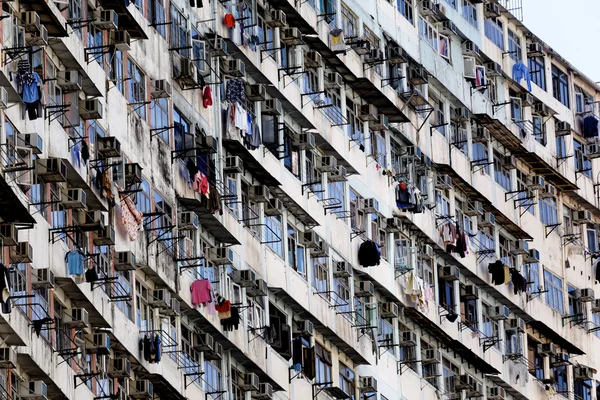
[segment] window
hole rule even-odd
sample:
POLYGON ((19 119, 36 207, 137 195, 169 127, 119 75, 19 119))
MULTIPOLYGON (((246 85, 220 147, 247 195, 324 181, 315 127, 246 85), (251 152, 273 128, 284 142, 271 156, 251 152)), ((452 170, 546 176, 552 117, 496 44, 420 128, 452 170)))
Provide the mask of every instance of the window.
POLYGON ((372 156, 376 161, 381 168, 386 168, 387 155, 386 142, 385 136, 375 132, 372 132, 371 137, 372 149, 371 147, 372 156))
POLYGON ((494 346, 498 348, 499 346, 499 329, 498 322, 490 318, 492 307, 486 304, 482 304, 482 316, 481 331, 484 336, 486 340, 490 340, 494 342, 494 346))
POLYGON ((365 150, 365 135, 363 131, 363 122, 356 116, 355 109, 355 103, 353 103, 351 99, 347 97, 346 100, 346 112, 348 124, 347 125, 347 134, 356 145, 363 151, 365 150))
MULTIPOLYGON (((423 378, 425 378, 428 383, 437 388, 438 386, 438 382, 437 378, 438 374, 438 364, 433 363, 431 364, 421 363, 421 369, 423 378)), ((434 347, 425 341, 421 340, 421 350, 422 354, 427 350, 434 349, 434 347)))
POLYGON ((315 383, 327 383, 332 382, 332 368, 331 353, 323 348, 320 344, 316 343, 315 346, 316 360, 315 364, 316 378, 315 383))
MULTIPOLYGON (((399 361, 413 361, 417 360, 416 353, 416 344, 413 346, 403 346, 398 348, 398 353, 399 361)), ((401 338, 404 332, 409 332, 413 331, 410 328, 399 321, 398 324, 398 330, 401 338)), ((418 373, 418 369, 419 367, 418 363, 408 363, 407 366, 414 371, 418 373)))
POLYGON ((232 400, 245 400, 245 390, 240 389, 243 387, 245 383, 244 374, 238 370, 233 367, 231 369, 231 383, 232 389, 231 394, 232 396, 232 400))
POLYGON ((383 318, 379 318, 377 323, 378 327, 378 331, 377 339, 379 346, 385 348, 387 352, 394 356, 396 352, 394 345, 394 330, 393 325, 391 320, 387 320, 383 318))
POLYGON ((449 195, 447 191, 443 190, 435 190, 436 200, 436 214, 441 217, 446 216, 450 216, 450 204, 449 195))
POLYGON ((164 140, 168 145, 170 142, 170 137, 169 120, 168 116, 169 112, 169 104, 168 99, 164 98, 160 98, 152 101, 151 112, 151 127, 154 129, 163 129, 158 132, 158 136, 164 140))
POLYGON ((504 264, 512 268, 516 267, 516 258, 511 252, 511 241, 504 236, 500 234, 499 237, 499 246, 500 258, 504 264))
POLYGON ((438 34, 437 30, 434 25, 422 17, 419 17, 419 33, 422 38, 434 48, 434 50, 438 51, 438 34))
POLYGON ((386 249, 387 235, 383 227, 385 221, 382 217, 375 213, 371 214, 371 240, 379 245, 379 249, 381 253, 381 258, 386 259, 386 249))
POLYGON ((580 302, 576 287, 568 284, 567 287, 568 309, 568 313, 569 321, 576 323, 580 323, 585 321, 586 316, 582 307, 582 303, 580 302))
POLYGON ((353 38, 358 36, 358 19, 354 13, 350 9, 346 4, 342 3, 341 8, 342 28, 344 35, 345 39, 353 38))
POLYGON ((489 39, 501 49, 504 50, 504 36, 503 25, 499 18, 486 18, 484 24, 485 36, 489 39))
POLYGON ((569 89, 568 87, 569 83, 567 74, 552 64, 552 74, 553 96, 568 108, 569 106, 569 89))
POLYGON ((517 197, 518 201, 518 205, 529 212, 533 215, 535 210, 535 195, 533 191, 532 191, 528 182, 528 177, 525 173, 520 170, 517 170, 517 190, 518 192, 517 197))
POLYGON ((573 139, 575 171, 582 173, 591 179, 593 175, 592 170, 592 162, 585 154, 585 146, 583 143, 573 139))
POLYGON ((150 6, 151 20, 154 25, 155 23, 154 27, 158 33, 164 38, 166 38, 165 10, 163 0, 150 0, 150 6))
POLYGON ((559 224, 557 213, 557 203, 555 198, 551 197, 547 197, 539 200, 540 221, 547 226, 559 224))
POLYGON ((516 329, 513 328, 505 330, 505 354, 516 354, 523 355, 523 341, 522 334, 516 329))
POLYGON ((477 11, 475 4, 474 4, 469 0, 463 0, 462 14, 465 19, 472 25, 477 28, 478 24, 477 11))
POLYGON ((275 253, 281 257, 283 257, 282 225, 282 221, 281 216, 269 216, 265 218, 266 225, 265 230, 265 241, 267 241, 269 246, 275 253))
POLYGON ((457 7, 457 1, 459 0, 445 0, 452 8, 456 9, 457 7))
POLYGON ((516 62, 514 63, 520 63, 522 60, 522 55, 521 40, 519 36, 515 32, 508 28, 508 49, 510 57, 516 62))
POLYGON ((96 46, 96 49, 91 50, 89 54, 91 61, 96 61, 102 66, 104 66, 104 55, 102 51, 102 46, 104 46, 104 31, 96 28, 92 24, 88 29, 88 47, 92 48, 96 46))
POLYGON ((505 165, 503 160, 499 154, 494 153, 494 172, 495 180, 503 189, 507 191, 511 191, 511 172, 505 165))
POLYGON ((397 0, 397 7, 400 13, 412 24, 414 24, 413 15, 413 0, 397 0))
POLYGON ((533 131, 533 135, 536 141, 540 143, 545 146, 547 142, 545 125, 542 116, 536 115, 532 115, 533 131))
POLYGON ((454 285, 452 281, 448 281, 441 278, 444 274, 440 266, 439 275, 438 273, 439 299, 440 305, 447 310, 454 312, 455 302, 454 289, 454 285))
POLYGON ((351 189, 349 190, 350 208, 350 222, 352 230, 356 232, 365 232, 365 220, 364 215, 359 209, 359 203, 361 200, 360 196, 353 190, 351 189))
POLYGON ((442 135, 446 136, 446 126, 445 105, 444 101, 440 99, 437 95, 433 94, 432 90, 430 88, 429 97, 429 103, 433 106, 434 110, 432 117, 431 125, 436 127, 435 129, 439 131, 442 135))
POLYGON ((592 381, 588 380, 584 380, 576 379, 574 382, 574 398, 580 400, 592 400, 592 381))
POLYGON ((528 263, 523 265, 523 271, 524 277, 527 282, 527 288, 529 293, 541 292, 543 289, 540 284, 539 265, 538 263, 528 263))
POLYGON ((309 190, 314 193, 315 197, 322 201, 323 195, 322 177, 322 173, 316 169, 316 167, 318 160, 318 156, 314 152, 310 151, 305 151, 305 167, 306 173, 305 180, 306 180, 305 184, 308 185, 309 190))
POLYGON ((336 215, 343 215, 345 212, 346 199, 345 198, 345 186, 343 181, 339 181, 335 182, 330 182, 328 185, 328 199, 335 199, 338 201, 329 200, 330 206, 333 207, 330 211, 336 215))
POLYGON ((129 83, 128 87, 129 95, 129 103, 133 104, 133 108, 143 120, 146 118, 146 96, 146 76, 136 64, 135 65, 130 57, 128 63, 129 83))
POLYGON ((544 278, 545 290, 547 290, 545 298, 546 298, 546 303, 552 308, 563 314, 564 308, 562 279, 555 275, 551 272, 547 270, 544 270, 544 278))
POLYGON ((565 158, 567 153, 566 150, 566 145, 565 136, 556 136, 556 154, 558 158, 565 158))
POLYGON ((156 238, 160 238, 160 242, 165 246, 167 251, 171 253, 175 250, 172 245, 173 231, 172 232, 173 223, 173 215, 172 208, 164 199, 161 195, 155 192, 154 195, 154 209, 156 213, 159 213, 159 217, 154 221, 156 238))
POLYGON ((306 252, 304 247, 300 245, 297 239, 298 232, 292 225, 288 224, 288 228, 287 232, 288 234, 288 238, 287 242, 288 246, 287 250, 288 252, 288 264, 305 279, 307 278, 306 271, 306 252))
POLYGON ((538 56, 536 57, 529 57, 528 59, 530 79, 534 83, 539 87, 544 90, 546 90, 545 71, 545 62, 543 56, 538 56))
POLYGON ((489 175, 489 160, 487 144, 483 143, 473 143, 472 145, 473 161, 474 165, 478 165, 480 169, 489 175))
POLYGON ((442 362, 442 376, 444 388, 444 392, 447 394, 461 392, 455 388, 456 380, 456 376, 460 374, 460 368, 450 361, 445 357, 443 357, 442 362))
MULTIPOLYGON (((121 288, 124 293, 132 293, 132 288, 131 271, 116 271, 115 274, 117 277, 116 283, 117 281, 121 288)), ((133 312, 132 301, 128 299, 124 301, 120 301, 116 302, 117 308, 119 308, 129 319, 133 321, 134 317, 133 312)))
POLYGON ((544 357, 538 353, 538 344, 540 343, 534 340, 530 336, 528 339, 528 362, 530 366, 529 368, 529 373, 535 377, 536 379, 541 380, 544 378, 544 357))
POLYGON ((222 389, 221 366, 221 360, 208 360, 204 359, 204 372, 203 379, 206 384, 206 392, 212 392, 213 394, 207 394, 207 399, 210 395, 210 397, 216 400, 221 398, 222 393, 219 393, 222 389))
POLYGON ((145 286, 140 281, 136 280, 136 323, 140 331, 150 331, 154 330, 153 325, 153 309, 150 307, 149 302, 152 298, 152 291, 145 286))
POLYGON ((175 51, 179 54, 185 57, 189 57, 189 38, 188 23, 187 19, 179 9, 171 4, 170 11, 171 33, 169 43, 171 51, 175 51))
POLYGON ((135 194, 135 203, 138 210, 144 214, 147 214, 151 212, 150 191, 150 185, 147 180, 143 179, 140 187, 141 191, 135 194))
POLYGON ((349 399, 354 400, 355 398, 355 375, 353 370, 344 364, 340 362, 339 365, 339 376, 340 388, 347 394, 349 399))
MULTIPOLYGON (((363 36, 369 43, 371 49, 377 49, 381 48, 381 45, 379 37, 377 37, 373 31, 369 29, 366 25, 363 25, 363 36)), ((381 76, 382 74, 381 64, 377 64, 372 66, 372 70, 381 76)))
POLYGON ((590 253, 594 253, 598 251, 598 232, 594 229, 587 228, 587 249, 590 253))
POLYGON ((325 292, 329 290, 329 277, 327 263, 327 258, 323 257, 319 257, 317 258, 311 258, 312 274, 312 287, 318 292, 325 292))
POLYGON ((123 63, 123 53, 119 50, 115 50, 114 54, 112 58, 111 69, 111 78, 115 86, 120 92, 124 94, 124 83, 123 70, 124 72, 123 63))
MULTIPOLYGON (((67 10, 67 19, 75 21, 79 21, 83 20, 83 11, 82 0, 69 0, 67 10)), ((79 26, 74 32, 82 39, 82 30, 79 26)), ((82 24, 77 24, 80 25, 82 24)))
POLYGON ((477 307, 477 299, 465 299, 464 296, 466 292, 466 286, 462 284, 460 288, 461 296, 460 310, 461 314, 461 322, 472 330, 477 331, 477 327, 478 323, 477 316, 478 312, 477 307))
POLYGON ((568 395, 569 393, 567 375, 567 366, 560 366, 558 367, 553 367, 554 383, 554 388, 556 393, 564 396, 562 397, 569 397, 568 395))

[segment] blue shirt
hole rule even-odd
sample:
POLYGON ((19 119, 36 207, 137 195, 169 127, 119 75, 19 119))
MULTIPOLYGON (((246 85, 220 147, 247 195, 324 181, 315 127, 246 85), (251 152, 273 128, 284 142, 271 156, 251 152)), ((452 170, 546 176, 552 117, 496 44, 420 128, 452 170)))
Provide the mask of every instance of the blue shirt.
POLYGON ((29 85, 23 84, 23 91, 22 98, 25 103, 32 103, 39 100, 38 85, 40 84, 41 80, 39 76, 36 72, 33 72, 34 78, 35 78, 33 84, 29 85))
POLYGON ((84 255, 77 251, 72 249, 66 256, 68 271, 69 275, 79 275, 84 273, 84 268, 83 263, 84 259, 84 255))
POLYGON ((513 79, 518 83, 524 78, 526 81, 528 89, 531 93, 532 88, 531 85, 531 80, 528 67, 524 65, 525 64, 519 62, 519 63, 514 64, 512 74, 513 75, 513 79))

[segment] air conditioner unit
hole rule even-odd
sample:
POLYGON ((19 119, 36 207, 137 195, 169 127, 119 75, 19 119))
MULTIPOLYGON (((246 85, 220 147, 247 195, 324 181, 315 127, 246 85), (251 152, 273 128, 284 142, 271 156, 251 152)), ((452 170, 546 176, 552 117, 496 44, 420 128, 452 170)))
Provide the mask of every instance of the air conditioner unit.
POLYGON ((131 51, 131 40, 130 36, 128 32, 124 30, 119 30, 114 32, 112 36, 113 40, 113 44, 117 50, 124 52, 131 51))
POLYGON ((472 131, 472 140, 474 143, 487 142, 490 140, 490 134, 488 129, 484 127, 478 125, 476 129, 472 131))
POLYGON ((381 49, 377 49, 373 48, 375 49, 370 49, 370 51, 364 55, 364 60, 365 64, 371 64, 382 63, 384 60, 384 54, 382 50, 381 49))
POLYGON ((301 150, 309 149, 313 149, 316 148, 316 140, 314 135, 310 133, 303 133, 305 134, 301 134, 294 136, 293 141, 293 145, 297 148, 301 150))
POLYGON ((456 32, 456 27, 454 23, 452 21, 448 20, 444 20, 438 24, 438 31, 441 33, 449 35, 457 33, 456 32))
POLYGON ((432 260, 434 256, 434 251, 432 246, 430 245, 425 244, 421 246, 419 253, 420 257, 427 260, 432 260))
POLYGON ((297 323, 299 330, 300 331, 296 332, 305 337, 312 337, 314 333, 314 327, 313 323, 309 320, 302 320, 297 323))
POLYGON ((154 397, 153 384, 148 380, 136 380, 129 383, 129 396, 133 399, 151 399, 154 397))
POLYGON ((360 204, 359 208, 362 212, 367 213, 377 213, 378 211, 378 203, 376 199, 372 198, 368 198, 364 199, 358 199, 360 200, 360 204))
POLYGON ((436 12, 434 7, 437 5, 431 0, 421 0, 419 10, 420 15, 425 17, 426 16, 433 16, 437 13, 436 12))
POLYGON ((243 383, 241 384, 238 383, 238 387, 244 391, 258 391, 259 389, 260 381, 258 375, 254 373, 247 373, 243 374, 243 383))
POLYGON ((526 255, 524 255, 523 260, 524 263, 533 263, 540 262, 540 253, 538 250, 534 249, 529 249, 526 255))
POLYGON ((437 364, 441 363, 442 358, 441 353, 439 350, 435 349, 427 349, 424 351, 422 351, 421 357, 421 361, 423 365, 432 364, 437 364))
POLYGON ((476 61, 475 57, 471 56, 463 56, 463 63, 464 69, 463 76, 467 79, 476 79, 476 61))
POLYGON ((14 224, 0 224, 0 246, 17 246, 18 242, 18 230, 14 224))
POLYGON ((498 320, 506 320, 509 318, 510 312, 509 307, 508 307, 504 305, 498 305, 493 308, 490 313, 490 319, 497 321, 498 320))
POLYGON ((539 194, 538 194, 540 198, 548 198, 553 197, 557 195, 557 190, 555 186, 547 183, 545 186, 544 190, 539 192, 539 194))
POLYGON ((245 86, 245 91, 247 100, 252 101, 264 101, 266 98, 266 90, 264 85, 260 84, 251 84, 245 86))
POLYGON ((397 318, 399 314, 399 309, 398 304, 391 302, 380 303, 380 317, 383 318, 397 318))
POLYGON ((92 212, 82 212, 80 215, 79 224, 79 228, 84 232, 89 232, 96 231, 94 232, 102 231, 105 227, 106 224, 104 214, 100 211, 96 210, 92 212))
POLYGON ((33 263, 33 249, 29 242, 20 242, 15 246, 9 247, 9 260, 11 264, 29 263, 33 263))
POLYGON ((464 289, 464 294, 461 299, 470 300, 475 300, 479 298, 479 289, 477 286, 473 285, 466 285, 464 289))
POLYGON ((559 136, 563 136, 571 134, 571 127, 569 123, 564 121, 557 121, 555 125, 555 134, 559 136))
POLYGON ((428 83, 428 74, 424 67, 410 67, 408 70, 408 83, 412 85, 419 85, 428 83))
POLYGON ((363 38, 358 38, 346 43, 351 45, 351 49, 355 51, 360 56, 368 54, 371 50, 371 44, 370 42, 363 38))
POLYGON ((210 40, 209 43, 212 47, 211 46, 210 52, 211 56, 215 57, 219 57, 223 58, 228 56, 228 51, 227 42, 222 38, 217 37, 216 40, 210 40))
POLYGON ((103 229, 99 229, 93 242, 96 246, 111 246, 115 244, 115 230, 111 227, 104 227, 103 229))
POLYGON ((34 289, 50 289, 54 288, 55 284, 55 277, 54 272, 52 272, 50 268, 40 268, 32 270, 32 285, 34 289))
POLYGON ((452 189, 453 186, 452 179, 449 175, 445 174, 441 174, 437 175, 436 180, 435 187, 439 189, 452 189))
POLYGON ((405 63, 409 60, 408 59, 406 52, 401 48, 397 46, 388 45, 387 48, 387 61, 392 64, 400 64, 405 63))
POLYGON ((41 381, 30 381, 23 384, 18 384, 21 399, 34 400, 47 400, 47 387, 46 383, 40 380, 41 381))
POLYGON ((527 52, 528 56, 543 56, 543 46, 539 43, 530 43, 527 52))
POLYGON ((322 57, 320 53, 316 51, 305 51, 304 54, 304 66, 307 68, 319 68, 323 66, 323 64, 322 57))
POLYGON ((582 210, 578 211, 574 211, 573 216, 573 224, 577 225, 580 224, 591 224, 593 223, 591 211, 587 210, 582 210))
POLYGON ((483 203, 479 201, 474 201, 471 203, 469 203, 468 209, 463 211, 465 215, 470 217, 477 216, 477 217, 482 216, 484 212, 483 207, 483 203))
POLYGON ((243 163, 241 158, 237 156, 227 156, 225 159, 225 164, 223 168, 224 173, 233 174, 243 173, 243 163))
POLYGON ((177 78, 181 84, 185 86, 189 86, 193 87, 197 85, 198 81, 198 69, 194 61, 187 58, 182 58, 180 62, 180 68, 179 75, 177 78))
POLYGON ((92 25, 98 29, 103 30, 117 30, 119 25, 119 17, 116 11, 112 10, 95 10, 94 13, 94 21, 92 21, 92 25))
POLYGON ((550 366, 553 367, 565 366, 570 364, 569 360, 569 356, 568 353, 560 352, 554 356, 550 358, 550 366))
POLYGON ((130 187, 143 181, 142 172, 142 167, 137 163, 126 163, 124 167, 125 169, 125 183, 126 187, 130 187))
POLYGON ((485 5, 484 14, 486 18, 495 17, 499 17, 501 14, 499 6, 497 3, 486 3, 485 5))
POLYGON ((534 103, 533 97, 530 95, 526 95, 530 97, 525 100, 530 102, 529 105, 532 105, 533 109, 533 111, 532 109, 533 114, 544 116, 548 116, 550 114, 549 111, 548 107, 544 104, 540 102, 534 103))
POLYGON ((271 197, 269 189, 266 185, 255 185, 250 188, 249 195, 250 200, 254 202, 263 203, 268 201, 271 197))
POLYGON ((153 99, 164 98, 170 98, 172 94, 172 87, 170 83, 165 79, 151 80, 151 89, 150 94, 153 99))
POLYGON ((109 361, 108 369, 107 373, 110 378, 131 378, 131 362, 126 358, 114 358, 109 361))
POLYGON ((99 99, 91 99, 89 100, 80 100, 79 105, 79 115, 81 119, 86 120, 94 120, 103 118, 103 108, 102 104, 99 99))
POLYGON ((48 183, 67 182, 67 166, 66 162, 61 159, 53 158, 51 159, 38 159, 36 163, 36 171, 37 176, 45 182, 48 183))
POLYGON ((266 22, 267 26, 272 27, 270 28, 277 27, 285 27, 287 24, 286 20, 286 16, 284 12, 280 10, 272 10, 270 15, 271 19, 267 21, 266 22))
POLYGON ((359 391, 362 393, 372 393, 377 392, 377 382, 376 378, 369 376, 361 376, 359 379, 359 391))
POLYGON ((487 400, 505 400, 506 398, 506 393, 504 388, 497 386, 491 386, 493 387, 488 387, 487 392, 487 400))
POLYGON ((505 156, 503 159, 503 165, 505 169, 510 169, 508 170, 516 169, 517 167, 518 162, 516 157, 514 156, 505 156))
POLYGON ((452 281, 459 280, 460 276, 460 268, 454 265, 448 265, 444 267, 443 267, 441 271, 441 275, 440 278, 445 281, 452 281))
POLYGON ((594 313, 599 313, 600 311, 600 299, 595 299, 592 304, 591 311, 594 313))
POLYGON ((417 345, 418 341, 417 334, 413 331, 403 331, 399 332, 399 341, 398 345, 401 347, 413 347, 417 345))
POLYGON ((91 343, 86 344, 86 349, 89 353, 93 354, 95 353, 99 355, 106 355, 110 354, 110 336, 106 333, 94 333, 92 337, 91 343))
POLYGON ((152 295, 148 302, 148 304, 157 308, 165 308, 170 307, 171 301, 171 292, 167 289, 155 289, 152 291, 152 295))
POLYGON ((378 119, 378 111, 377 109, 374 105, 370 104, 365 104, 360 107, 359 119, 363 121, 377 121, 378 119))
POLYGON ((119 140, 115 137, 98 137, 96 140, 96 144, 98 155, 98 157, 103 159, 121 157, 121 146, 119 140))
POLYGON ((488 62, 484 64, 486 71, 489 76, 500 76, 502 73, 502 68, 500 64, 492 61, 493 62, 488 62))
POLYGON ((82 89, 82 77, 78 70, 70 70, 68 71, 58 71, 57 78, 57 84, 62 88, 63 92, 67 92, 78 91, 82 89))
POLYGON ((134 254, 130 251, 120 251, 115 253, 115 257, 114 266, 115 270, 119 271, 134 270, 136 269, 136 259, 134 254))
POLYGON ((40 17, 38 13, 34 11, 28 11, 24 12, 21 12, 19 20, 20 20, 20 26, 24 28, 26 32, 39 32, 41 25, 40 17))
POLYGON ((310 249, 310 257, 313 258, 328 257, 329 255, 329 244, 320 240, 315 248, 310 249))
POLYGON ((281 116, 283 112, 283 109, 281 101, 279 99, 275 99, 271 98, 273 99, 268 99, 263 102, 262 105, 262 114, 269 115, 281 116))
POLYGON ((318 239, 316 233, 312 231, 307 231, 309 232, 304 232, 300 238, 300 244, 304 245, 307 248, 314 248, 318 246, 318 239))
POLYGON ((297 28, 284 28, 280 30, 280 41, 288 46, 292 46, 302 44, 302 35, 301 31, 297 28))
POLYGON ((463 45, 463 50, 464 55, 475 56, 475 57, 479 56, 480 51, 477 45, 472 42, 473 41, 467 40, 466 40, 463 45))
POLYGON ((261 383, 258 390, 252 394, 252 398, 258 400, 265 400, 272 399, 273 397, 273 388, 271 384, 267 383, 261 383))
POLYGON ((596 143, 591 143, 584 146, 584 153, 587 158, 594 159, 600 157, 600 145, 596 143))
POLYGON ((225 247, 213 247, 208 250, 208 257, 211 263, 217 265, 229 265, 233 264, 233 253, 229 248, 225 247))
POLYGON ((75 329, 83 329, 89 327, 89 316, 87 310, 82 308, 76 308, 71 310, 71 321, 65 321, 64 324, 67 327, 75 329))
POLYGON ((472 381, 471 388, 468 388, 465 393, 465 397, 469 399, 483 397, 484 395, 482 384, 474 379, 472 381))
POLYGON ((0 368, 7 369, 13 369, 17 367, 17 352, 11 347, 4 347, 0 349, 0 368))
POLYGON ((199 226, 199 217, 195 212, 189 211, 179 213, 178 217, 178 221, 177 228, 181 231, 194 231, 198 230, 199 226))
POLYGON ((334 72, 330 72, 326 74, 326 78, 324 83, 324 87, 327 89, 332 89, 339 88, 343 87, 344 83, 343 78, 339 73, 334 72))
POLYGON ((463 374, 456 377, 457 378, 455 382, 455 389, 458 390, 463 390, 472 389, 473 387, 474 378, 471 376, 467 374, 463 374))
POLYGON ((580 294, 579 298, 578 298, 580 302, 590 302, 594 301, 595 297, 594 290, 591 288, 585 288, 580 290, 580 294))
POLYGON ((257 279, 253 284, 253 285, 247 287, 246 290, 246 296, 251 297, 263 297, 268 295, 268 287, 266 281, 262 279, 257 279))
POLYGON ((358 297, 371 297, 375 295, 375 288, 373 282, 369 281, 361 281, 356 285, 355 286, 355 296, 358 297))
POLYGON ((62 204, 65 209, 86 209, 86 192, 82 189, 66 189, 66 195, 62 195, 62 204))
POLYGON ((553 356, 557 354, 557 348, 555 344, 553 343, 545 343, 541 344, 538 344, 537 349, 539 355, 546 356, 553 356))
POLYGON ((392 232, 390 233, 400 232, 402 228, 402 220, 398 217, 395 217, 391 218, 387 218, 386 221, 386 226, 385 228, 386 232, 392 232))
POLYGON ((214 348, 215 342, 213 336, 207 333, 197 334, 195 343, 193 347, 195 351, 206 352, 212 352, 214 348))
POLYGON ((214 342, 214 346, 212 351, 206 351, 203 353, 205 361, 206 360, 220 360, 222 359, 224 354, 222 344, 218 342, 214 342))
POLYGON ((465 107, 457 107, 453 109, 453 112, 451 116, 451 120, 457 122, 464 122, 469 121, 470 117, 470 111, 465 107))
POLYGON ((353 271, 352 266, 349 262, 343 261, 334 261, 334 266, 333 264, 334 269, 333 273, 334 277, 349 277, 353 275, 353 271))
POLYGON ((331 156, 321 156, 319 160, 317 160, 317 164, 315 167, 316 170, 322 172, 333 172, 336 170, 337 166, 337 160, 335 157, 331 156))
POLYGON ((583 366, 578 366, 573 368, 573 371, 574 379, 579 380, 592 380, 594 376, 594 371, 592 368, 583 366))
POLYGON ((26 37, 25 42, 27 46, 39 46, 43 47, 48 45, 48 32, 46 26, 42 25, 38 31, 30 32, 26 33, 26 37))
POLYGON ((225 72, 231 75, 238 77, 242 77, 246 75, 245 72, 245 65, 243 61, 238 59, 234 59, 236 60, 226 60, 225 65, 225 72))
POLYGON ((387 116, 383 114, 380 114, 378 119, 374 121, 370 121, 368 125, 370 130, 375 132, 376 131, 381 131, 388 130, 389 128, 389 120, 387 116))
POLYGON ((508 319, 505 323, 505 327, 508 329, 516 329, 521 332, 525 332, 525 323, 523 319, 519 318, 511 318, 513 319, 508 319))
POLYGON ((495 226, 495 217, 493 213, 489 212, 484 212, 484 213, 481 218, 478 219, 478 226, 483 227, 491 227, 495 226))
POLYGON ((272 198, 274 199, 269 199, 269 201, 265 203, 264 210, 265 215, 270 216, 278 216, 283 214, 284 208, 283 204, 280 199, 272 198))

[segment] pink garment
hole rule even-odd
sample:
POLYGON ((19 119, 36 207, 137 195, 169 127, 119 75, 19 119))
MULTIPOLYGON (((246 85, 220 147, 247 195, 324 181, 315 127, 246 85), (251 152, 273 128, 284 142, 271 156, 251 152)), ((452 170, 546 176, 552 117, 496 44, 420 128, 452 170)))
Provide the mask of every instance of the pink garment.
POLYGON ((136 206, 128 195, 121 195, 121 200, 120 204, 121 206, 122 222, 128 234, 130 241, 134 241, 137 239, 137 235, 138 231, 142 229, 143 223, 143 214, 137 210, 136 206))
POLYGON ((196 309, 200 304, 212 302, 211 291, 212 293, 212 286, 209 280, 204 279, 195 281, 191 284, 192 302, 193 305, 196 309))
POLYGON ((192 181, 192 186, 194 191, 200 193, 202 182, 202 178, 203 174, 201 172, 197 172, 194 176, 193 183, 192 181))

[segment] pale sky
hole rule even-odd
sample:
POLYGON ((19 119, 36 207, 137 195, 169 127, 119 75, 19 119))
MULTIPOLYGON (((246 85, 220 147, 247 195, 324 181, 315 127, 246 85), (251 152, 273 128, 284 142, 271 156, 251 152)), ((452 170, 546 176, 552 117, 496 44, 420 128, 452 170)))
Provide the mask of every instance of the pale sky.
POLYGON ((536 35, 579 70, 596 82, 600 81, 600 51, 598 44, 600 37, 600 0, 522 0, 524 17, 524 24, 536 35))

